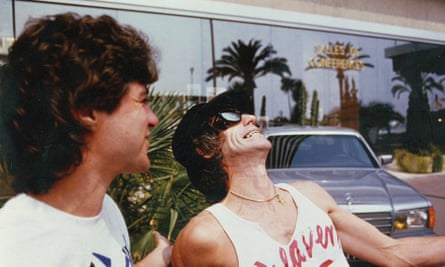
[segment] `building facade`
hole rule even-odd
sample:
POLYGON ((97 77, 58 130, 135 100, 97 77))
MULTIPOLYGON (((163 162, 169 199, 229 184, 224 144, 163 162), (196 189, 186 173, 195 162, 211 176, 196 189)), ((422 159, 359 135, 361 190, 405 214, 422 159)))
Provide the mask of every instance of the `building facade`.
POLYGON ((108 14, 145 32, 160 52, 160 78, 154 87, 157 92, 172 92, 194 97, 202 101, 232 86, 236 82, 244 82, 239 78, 209 78, 209 71, 226 52, 228 48, 236 49, 243 45, 259 43, 259 50, 271 45, 274 52, 271 56, 285 59, 290 71, 285 78, 300 82, 300 87, 286 87, 283 83, 283 77, 272 73, 256 77, 255 81, 254 98, 257 115, 263 115, 272 121, 280 119, 291 120, 299 107, 304 106, 303 115, 308 121, 323 124, 359 128, 367 124, 366 134, 372 143, 388 133, 403 133, 406 129, 410 91, 421 90, 428 99, 431 122, 428 126, 438 139, 443 139, 445 94, 442 84, 445 71, 445 2, 438 0, 396 0, 392 1, 336 0, 194 0, 183 1, 129 0, 51 0, 41 1, 1 0, 0 5, 0 36, 2 40, 0 52, 3 63, 9 46, 20 32, 28 18, 63 12, 73 12, 93 15, 108 14), (374 110, 382 106, 395 112, 394 118, 374 121, 359 115, 365 111, 374 110), (412 88, 410 80, 412 76, 435 81, 435 87, 412 88), (303 87, 306 94, 296 94, 303 87))

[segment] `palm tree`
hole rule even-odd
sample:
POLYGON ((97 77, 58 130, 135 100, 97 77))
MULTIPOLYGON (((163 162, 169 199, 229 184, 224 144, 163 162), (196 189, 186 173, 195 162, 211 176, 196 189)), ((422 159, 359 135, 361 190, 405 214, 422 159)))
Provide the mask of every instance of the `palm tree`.
POLYGON ((241 79, 241 84, 244 90, 246 90, 253 104, 254 89, 257 87, 255 81, 258 78, 270 73, 277 75, 283 78, 286 74, 290 75, 291 73, 286 58, 278 57, 273 57, 276 53, 272 45, 268 45, 263 48, 260 40, 251 40, 246 44, 241 39, 236 42, 232 42, 230 46, 223 49, 223 53, 220 59, 216 61, 214 66, 207 71, 208 75, 205 81, 209 81, 218 77, 222 78, 228 76, 228 81, 230 82, 235 78, 241 79))
POLYGON ((156 230, 169 238, 173 242, 179 232, 189 220, 193 216, 209 205, 202 194, 192 186, 183 167, 175 161, 172 153, 171 140, 176 126, 183 114, 183 108, 178 96, 172 95, 163 96, 159 95, 154 96, 150 105, 155 114, 159 116, 159 123, 153 130, 150 136, 151 147, 148 152, 152 165, 149 171, 139 174, 127 174, 116 177, 109 189, 109 193, 121 208, 129 229, 133 257, 136 261, 142 258, 154 248, 154 242, 151 231, 156 230))
POLYGON ((288 94, 288 103, 291 116, 290 122, 295 123, 300 125, 304 125, 305 121, 306 104, 307 96, 307 92, 304 84, 302 80, 298 79, 284 77, 281 81, 281 87, 280 89, 288 94), (293 108, 291 107, 290 98, 291 98, 296 102, 293 108))
MULTIPOLYGON (((429 93, 433 93, 434 90, 438 90, 444 92, 444 88, 445 88, 442 84, 445 80, 445 78, 443 78, 437 82, 432 76, 427 73, 421 73, 421 88, 416 88, 421 90, 423 94, 429 93)), ((397 76, 393 78, 392 77, 392 81, 397 83, 392 87, 391 91, 394 97, 400 98, 400 95, 404 93, 408 93, 408 94, 412 92, 412 88, 409 86, 409 82, 408 79, 403 76, 397 76)))
POLYGON ((445 88, 442 84, 445 79, 442 79, 438 82, 430 75, 426 73, 422 73, 418 76, 413 69, 412 73, 408 73, 393 78, 392 81, 397 83, 391 89, 393 96, 399 98, 402 93, 409 93, 409 98, 407 114, 406 141, 406 146, 411 152, 416 153, 423 151, 428 151, 432 140, 432 124, 430 120, 430 109, 427 94, 437 90, 444 92, 445 88))

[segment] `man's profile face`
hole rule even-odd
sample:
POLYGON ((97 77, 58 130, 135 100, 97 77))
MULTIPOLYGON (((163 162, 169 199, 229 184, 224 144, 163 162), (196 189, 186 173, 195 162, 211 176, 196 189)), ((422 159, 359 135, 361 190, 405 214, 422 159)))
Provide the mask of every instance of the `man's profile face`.
POLYGON ((95 151, 99 153, 101 158, 108 161, 109 170, 117 173, 130 173, 147 171, 150 166, 150 162, 147 152, 150 146, 148 139, 152 128, 158 124, 158 119, 149 106, 147 102, 147 90, 145 86, 137 82, 133 82, 128 85, 126 93, 122 98, 116 110, 109 114, 102 112, 97 112, 97 118, 98 122, 93 135, 93 142, 96 146, 95 151))

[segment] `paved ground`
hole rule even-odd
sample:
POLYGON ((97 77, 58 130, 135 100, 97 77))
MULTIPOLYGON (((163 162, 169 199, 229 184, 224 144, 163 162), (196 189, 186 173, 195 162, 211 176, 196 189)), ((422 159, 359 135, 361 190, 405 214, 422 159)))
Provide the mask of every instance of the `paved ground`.
POLYGON ((434 229, 436 233, 441 235, 445 235, 445 171, 440 173, 426 174, 410 174, 398 172, 389 166, 388 171, 389 171, 396 176, 410 184, 421 192, 432 202, 436 212, 436 223, 434 229))

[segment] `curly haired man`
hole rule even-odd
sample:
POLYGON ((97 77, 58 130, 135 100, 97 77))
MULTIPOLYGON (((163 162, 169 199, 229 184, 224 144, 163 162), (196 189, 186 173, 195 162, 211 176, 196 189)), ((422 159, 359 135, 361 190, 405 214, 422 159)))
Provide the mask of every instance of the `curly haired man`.
MULTIPOLYGON (((149 146, 148 138, 152 128, 158 124, 158 119, 147 103, 148 86, 157 80, 157 70, 154 51, 146 36, 129 26, 121 25, 112 17, 104 15, 96 18, 69 13, 65 13, 30 20, 9 51, 7 65, 2 66, 3 76, 1 87, 1 139, 2 159, 8 173, 14 180, 13 186, 18 194, 7 202, 0 211, 0 266, 133 266, 128 233, 123 216, 114 202, 106 193, 115 176, 121 173, 146 171, 151 165, 147 153, 149 146)), ((170 261, 171 246, 165 238, 155 232, 157 243, 155 250, 134 266, 167 266, 170 261)))

